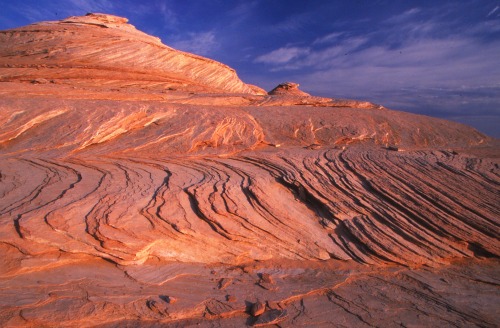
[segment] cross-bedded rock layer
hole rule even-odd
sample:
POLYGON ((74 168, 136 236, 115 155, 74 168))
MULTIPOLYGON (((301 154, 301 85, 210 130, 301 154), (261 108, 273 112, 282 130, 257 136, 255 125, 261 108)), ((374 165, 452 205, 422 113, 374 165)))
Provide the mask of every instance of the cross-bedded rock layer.
POLYGON ((124 18, 96 14, 0 32, 0 251, 0 323, 5 326, 156 326, 162 324, 177 326, 220 324, 224 326, 260 325, 361 326, 428 325, 497 326, 499 233, 499 151, 496 142, 469 127, 437 119, 389 110, 369 102, 312 97, 291 86, 293 92, 264 92, 239 80, 232 69, 211 60, 174 50, 130 26, 124 18))
POLYGON ((404 154, 389 151, 350 149, 304 150, 288 149, 278 152, 241 154, 227 157, 161 158, 69 158, 64 160, 24 157, 2 159, 2 222, 6 222, 1 231, 4 242, 26 254, 63 251, 90 254, 122 264, 141 263, 151 258, 172 261, 237 264, 253 260, 287 259, 350 260, 371 264, 396 263, 408 265, 446 262, 451 258, 499 254, 497 215, 497 169, 494 161, 474 158, 443 151, 421 151, 404 154))

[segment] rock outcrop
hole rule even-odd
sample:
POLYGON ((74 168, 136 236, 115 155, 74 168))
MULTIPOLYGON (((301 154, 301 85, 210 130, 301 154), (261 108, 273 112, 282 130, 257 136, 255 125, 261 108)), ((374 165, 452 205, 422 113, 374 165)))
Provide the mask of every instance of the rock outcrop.
POLYGON ((0 316, 0 326, 115 326, 224 326, 267 325, 331 327, 459 325, 489 327, 498 326, 500 232, 498 194, 500 183, 498 143, 469 127, 439 119, 390 110, 368 102, 315 97, 299 91, 295 83, 282 84, 267 95, 262 89, 243 83, 229 67, 211 60, 175 50, 134 28, 126 19, 99 13, 0 32, 0 316))
POLYGON ((290 82, 285 82, 280 84, 268 93, 270 95, 279 95, 300 96, 311 96, 311 95, 307 93, 302 91, 298 88, 300 84, 296 83, 290 82))
POLYGON ((300 90, 298 83, 289 82, 285 82, 280 84, 267 94, 271 97, 267 97, 260 103, 266 106, 285 106, 296 105, 320 107, 337 107, 367 109, 386 109, 382 106, 370 102, 347 99, 336 99, 313 96, 300 90))

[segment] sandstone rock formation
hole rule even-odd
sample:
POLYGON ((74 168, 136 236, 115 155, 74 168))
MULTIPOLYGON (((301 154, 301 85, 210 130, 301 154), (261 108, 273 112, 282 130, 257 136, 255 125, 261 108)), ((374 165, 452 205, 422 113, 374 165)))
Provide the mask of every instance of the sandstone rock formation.
POLYGON ((285 82, 280 84, 268 93, 270 95, 282 95, 303 96, 309 96, 311 95, 307 93, 300 90, 299 89, 299 84, 291 82, 285 82))
POLYGON ((294 83, 281 84, 268 95, 260 88, 243 83, 229 67, 208 59, 169 48, 155 38, 136 30, 126 19, 100 13, 53 22, 43 22, 0 33, 0 325, 5 326, 186 326, 302 325, 317 326, 497 326, 499 297, 499 152, 498 142, 467 126, 438 119, 390 110, 369 102, 314 97, 300 91, 294 83))
POLYGON ((0 73, 3 81, 24 81, 40 78, 44 78, 59 83, 83 86, 136 87, 141 89, 162 90, 170 88, 194 91, 219 91, 226 92, 255 93, 254 89, 242 82, 237 76, 234 70, 216 61, 176 50, 162 44, 159 38, 153 37, 139 31, 133 26, 127 23, 127 19, 103 14, 89 14, 82 17, 72 17, 56 22, 43 22, 16 29, 0 32, 0 73))

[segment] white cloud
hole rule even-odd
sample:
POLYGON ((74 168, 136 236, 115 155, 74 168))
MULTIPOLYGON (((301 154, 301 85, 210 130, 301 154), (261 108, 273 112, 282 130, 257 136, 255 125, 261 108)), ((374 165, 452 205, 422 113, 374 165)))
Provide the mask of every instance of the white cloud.
POLYGON ((420 8, 412 8, 398 15, 393 16, 389 18, 386 22, 386 23, 395 24, 405 23, 410 19, 411 19, 422 11, 421 10, 420 8))
POLYGON ((175 27, 178 22, 177 14, 176 14, 166 2, 160 2, 158 8, 163 17, 163 20, 166 25, 170 27, 175 27))
POLYGON ((306 56, 310 53, 310 49, 305 47, 283 47, 270 52, 266 54, 260 56, 255 59, 255 62, 270 64, 285 64, 290 62, 295 59, 306 56))
POLYGON ((272 71, 293 70, 304 68, 310 68, 314 70, 328 68, 332 65, 332 60, 336 58, 345 56, 353 52, 366 43, 368 39, 364 37, 355 37, 343 41, 334 46, 319 50, 313 50, 312 47, 288 47, 280 48, 264 55, 257 57, 255 61, 275 65, 272 71))
POLYGON ((214 31, 207 31, 209 32, 189 33, 186 39, 175 41, 170 45, 175 48, 184 51, 204 56, 208 55, 214 51, 218 46, 215 35, 214 31))
POLYGON ((244 20, 250 16, 254 14, 254 9, 258 6, 259 2, 260 1, 244 1, 240 3, 239 3, 232 9, 228 11, 228 14, 234 18, 237 22, 240 22, 244 20))
POLYGON ((339 40, 337 39, 345 33, 343 32, 334 32, 316 39, 313 43, 313 45, 316 44, 322 44, 331 43, 337 40, 339 40))
POLYGON ((491 10, 487 15, 487 17, 489 17, 495 14, 500 8, 500 6, 497 6, 491 10))

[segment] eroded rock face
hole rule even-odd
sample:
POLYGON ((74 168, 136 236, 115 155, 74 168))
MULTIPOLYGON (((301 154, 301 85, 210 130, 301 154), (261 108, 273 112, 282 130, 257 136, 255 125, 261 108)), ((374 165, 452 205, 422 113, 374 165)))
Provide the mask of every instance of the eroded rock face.
POLYGON ((246 85, 226 66, 201 57, 176 51, 129 25, 126 19, 100 13, 0 32, 0 253, 0 326, 89 326, 97 322, 104 327, 176 325, 227 326, 262 325, 362 326, 431 325, 498 326, 499 223, 498 189, 500 181, 498 144, 470 127, 442 120, 389 110, 368 102, 314 97, 300 91, 295 84, 280 85, 270 96, 257 87, 246 85))

